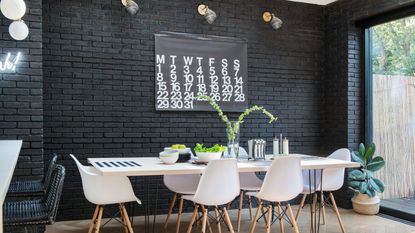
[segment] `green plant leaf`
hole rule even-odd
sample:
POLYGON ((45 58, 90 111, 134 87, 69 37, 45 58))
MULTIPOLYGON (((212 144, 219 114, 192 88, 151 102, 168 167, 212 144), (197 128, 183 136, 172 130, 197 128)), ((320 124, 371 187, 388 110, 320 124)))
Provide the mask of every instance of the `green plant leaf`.
POLYGON ((353 151, 352 153, 352 157, 353 161, 357 162, 363 165, 363 166, 365 165, 365 161, 361 158, 363 157, 360 157, 359 152, 353 151))
POLYGON ((350 187, 357 190, 359 189, 360 185, 361 182, 359 181, 350 181, 349 184, 350 187))
POLYGON ((372 198, 376 196, 376 191, 373 190, 369 188, 366 190, 366 194, 370 197, 372 198))
POLYGON ((376 149, 376 147, 374 143, 371 143, 369 147, 367 149, 364 156, 366 163, 367 164, 369 164, 371 161, 376 149))
POLYGON ((384 159, 382 157, 378 156, 374 158, 367 166, 367 170, 369 170, 373 172, 377 171, 384 167, 385 163, 384 159))
POLYGON ((366 151, 366 149, 363 143, 360 143, 359 146, 358 152, 360 157, 363 159, 366 151))
POLYGON ((363 194, 366 194, 368 190, 368 186, 366 182, 361 182, 359 186, 359 192, 363 194))
POLYGON ((370 179, 369 178, 368 183, 374 191, 378 192, 379 193, 383 192, 381 190, 381 189, 374 180, 375 179, 370 179))
POLYGON ((379 192, 379 193, 383 193, 385 189, 383 182, 376 178, 373 178, 373 180, 377 185, 378 186, 380 191, 379 192))
POLYGON ((354 170, 349 173, 349 177, 350 179, 362 181, 365 180, 366 176, 367 175, 360 170, 354 170))

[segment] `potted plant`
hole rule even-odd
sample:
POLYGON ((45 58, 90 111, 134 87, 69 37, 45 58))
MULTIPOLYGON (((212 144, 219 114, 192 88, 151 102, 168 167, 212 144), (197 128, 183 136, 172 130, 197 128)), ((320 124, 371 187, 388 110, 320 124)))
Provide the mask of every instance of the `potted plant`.
POLYGON ((384 192, 384 184, 378 179, 374 177, 374 173, 384 167, 385 163, 383 158, 375 155, 376 146, 372 143, 367 149, 362 142, 359 146, 358 151, 352 151, 352 160, 361 164, 361 168, 353 171, 349 173, 349 185, 351 189, 355 191, 355 195, 352 199, 353 208, 355 212, 362 214, 369 215, 373 215, 379 213, 380 203, 380 199, 377 194, 384 192))
POLYGON ((202 162, 208 162, 212 160, 219 159, 221 158, 223 152, 225 151, 226 147, 221 145, 219 145, 217 144, 211 147, 210 148, 206 147, 202 144, 197 143, 194 149, 199 161, 202 162))

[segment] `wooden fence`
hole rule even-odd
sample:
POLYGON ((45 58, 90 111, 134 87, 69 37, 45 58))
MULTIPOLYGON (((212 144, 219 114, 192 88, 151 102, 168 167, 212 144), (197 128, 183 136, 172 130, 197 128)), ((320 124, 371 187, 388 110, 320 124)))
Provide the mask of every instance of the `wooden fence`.
POLYGON ((377 146, 377 154, 383 156, 386 161, 386 167, 375 175, 385 182, 386 189, 382 197, 387 199, 394 198, 413 197, 415 189, 415 77, 401 76, 392 76, 374 75, 373 82, 373 127, 374 125, 373 140, 377 146))

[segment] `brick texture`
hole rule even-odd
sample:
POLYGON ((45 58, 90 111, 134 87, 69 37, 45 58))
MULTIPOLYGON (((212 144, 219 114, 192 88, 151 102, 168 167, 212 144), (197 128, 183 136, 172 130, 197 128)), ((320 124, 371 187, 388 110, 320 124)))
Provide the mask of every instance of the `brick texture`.
MULTIPOLYGON (((191 112, 156 112, 154 106, 154 33, 165 30, 169 31, 208 34, 244 38, 248 39, 248 87, 250 104, 262 105, 280 117, 277 123, 269 126, 265 117, 259 114, 246 120, 241 130, 241 142, 244 147, 248 139, 261 137, 271 141, 273 135, 282 133, 290 138, 293 152, 318 154, 320 149, 321 103, 321 86, 324 52, 324 7, 283 1, 251 1, 242 3, 236 0, 224 1, 209 1, 209 5, 219 16, 213 25, 208 25, 197 12, 197 3, 190 1, 140 1, 141 9, 137 16, 129 16, 118 0, 107 1, 59 0, 44 1, 43 39, 44 43, 43 57, 44 67, 44 146, 46 154, 55 151, 65 155, 73 153, 84 162, 87 157, 123 156, 157 156, 163 147, 176 143, 184 143, 192 147, 196 142, 213 143, 226 143, 224 126, 215 113, 191 112), (262 21, 262 13, 266 10, 275 11, 285 23, 281 31, 276 31, 262 21)), ((89 218, 92 211, 91 206, 83 196, 79 174, 73 162, 66 155, 62 160, 68 171, 60 213, 61 219, 89 218)), ((137 195, 145 201, 148 195, 144 190, 150 183, 151 192, 154 196, 156 184, 160 186, 159 212, 165 211, 171 194, 165 191, 160 176, 137 180, 137 195)), ((143 212, 143 208, 136 208, 138 214, 143 212)))
MULTIPOLYGON (((184 0, 171 1, 163 0, 138 1, 141 7, 139 15, 129 17, 118 0, 101 1, 65 0, 27 0, 29 12, 24 18, 30 28, 30 39, 20 42, 11 40, 6 29, 11 21, 1 17, 1 53, 21 51, 24 55, 16 74, 0 73, 0 139, 24 139, 24 145, 14 179, 42 176, 43 161, 47 161, 49 152, 57 152, 63 155, 60 160, 68 170, 59 215, 59 220, 91 218, 92 206, 84 197, 78 171, 67 155, 73 152, 84 164, 87 157, 123 156, 156 156, 163 147, 175 143, 184 143, 192 147, 196 142, 213 143, 226 143, 224 126, 214 113, 192 112, 156 112, 154 108, 154 34, 162 30, 238 37, 248 39, 248 87, 250 104, 262 105, 280 117, 277 123, 269 126, 264 116, 257 115, 246 120, 241 130, 241 144, 245 147, 247 139, 261 137, 270 141, 273 135, 282 133, 290 138, 292 152, 326 155, 338 147, 354 148, 364 137, 364 87, 362 51, 363 30, 354 26, 354 21, 413 1, 405 0, 341 0, 325 7, 279 0, 269 1, 209 1, 209 5, 219 16, 213 25, 209 25, 196 13, 197 3, 184 0), (260 19, 264 10, 274 11, 284 22, 283 29, 275 31, 260 19)), ((170 194, 163 186, 160 177, 132 178, 137 194, 145 203, 158 192, 157 213, 165 212, 170 194)), ((345 189, 336 194, 340 205, 350 207, 350 193, 345 189)), ((145 208, 135 207, 136 214, 142 214, 145 208)))
POLYGON ((8 27, 12 21, 9 20, 3 16, 0 19, 1 22, 0 27, 1 38, 0 43, 0 58, 3 63, 8 52, 13 56, 21 51, 21 58, 15 72, 0 71, 0 140, 7 140, 21 139, 24 141, 16 169, 14 179, 35 178, 40 178, 43 174, 43 109, 42 92, 43 88, 42 65, 42 7, 41 0, 34 0, 26 2, 28 9, 27 13, 23 18, 30 30, 30 34, 27 40, 21 41, 16 41, 11 38, 8 31, 8 27))

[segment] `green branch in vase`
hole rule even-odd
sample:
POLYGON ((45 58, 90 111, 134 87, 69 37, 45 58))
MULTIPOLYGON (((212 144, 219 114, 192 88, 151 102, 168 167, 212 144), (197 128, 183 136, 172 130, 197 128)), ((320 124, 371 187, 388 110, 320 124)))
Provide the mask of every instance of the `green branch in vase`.
POLYGON ((226 126, 228 133, 228 140, 232 140, 231 141, 235 140, 236 135, 239 130, 239 124, 243 123, 244 118, 251 114, 251 113, 256 111, 260 111, 264 114, 269 118, 269 123, 271 123, 277 120, 278 118, 268 111, 262 106, 259 106, 255 105, 247 109, 239 116, 237 121, 232 124, 232 122, 230 122, 228 118, 223 112, 219 105, 209 96, 205 95, 199 95, 195 97, 195 99, 200 100, 206 100, 218 113, 218 114, 221 119, 226 125, 226 126))

